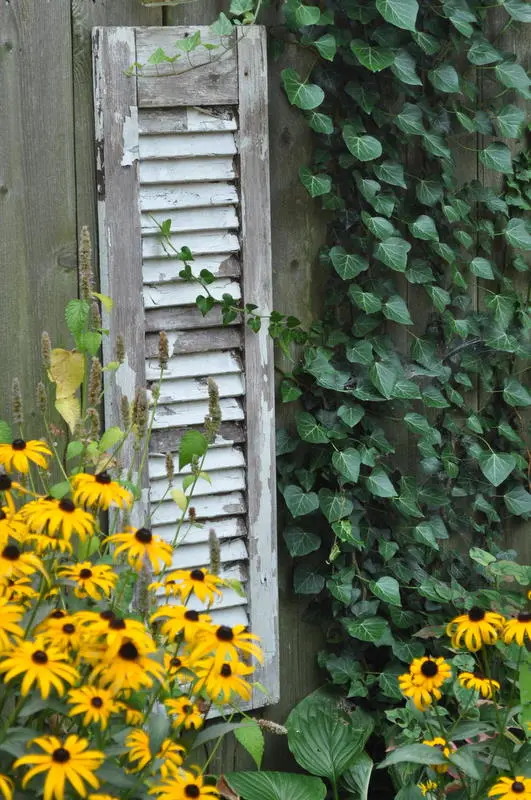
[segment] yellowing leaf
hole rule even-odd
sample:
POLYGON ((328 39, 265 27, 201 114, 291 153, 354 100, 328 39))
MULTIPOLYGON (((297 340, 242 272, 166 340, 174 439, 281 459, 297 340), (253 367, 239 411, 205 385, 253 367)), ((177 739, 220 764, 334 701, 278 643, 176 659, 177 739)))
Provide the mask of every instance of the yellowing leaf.
POLYGON ((91 292, 92 296, 97 298, 101 303, 107 312, 110 312, 113 306, 113 302, 112 298, 104 294, 97 292, 91 292))
POLYGON ((55 407, 58 412, 66 422, 72 434, 81 417, 80 400, 73 394, 68 397, 58 397, 55 403, 55 407))
POLYGON ((72 398, 76 390, 82 383, 84 375, 84 355, 75 351, 70 351, 58 348, 53 348, 50 357, 51 365, 49 371, 49 379, 56 384, 56 400, 72 398))
POLYGON ((172 489, 170 492, 171 497, 181 510, 185 511, 187 507, 188 501, 183 491, 179 489, 172 489))

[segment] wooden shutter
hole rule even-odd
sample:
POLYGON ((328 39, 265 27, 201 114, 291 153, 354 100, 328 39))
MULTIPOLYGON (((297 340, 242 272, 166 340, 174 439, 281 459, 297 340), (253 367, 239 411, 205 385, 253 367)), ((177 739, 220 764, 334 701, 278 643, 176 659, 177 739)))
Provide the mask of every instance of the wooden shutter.
MULTIPOLYGON (((269 314, 271 306, 271 284, 266 70, 264 29, 250 25, 221 40, 205 28, 95 28, 94 33, 95 96, 99 210, 99 241, 102 290, 114 299, 112 334, 103 359, 113 361, 116 334, 123 334, 129 359, 106 382, 106 424, 118 424, 121 395, 132 398, 136 386, 158 379, 157 343, 159 330, 167 331, 172 354, 164 378, 152 437, 142 514, 161 499, 167 486, 163 453, 176 450, 186 429, 201 427, 207 410, 207 377, 214 377, 221 391, 222 431, 207 456, 206 466, 213 484, 201 481, 192 503, 203 528, 190 528, 177 552, 175 563, 188 568, 209 565, 208 534, 214 528, 221 542, 222 575, 242 580, 245 598, 228 589, 213 613, 215 621, 248 625, 262 640, 267 662, 258 677, 271 694, 267 700, 257 691, 250 706, 259 707, 278 699, 278 661, 273 358, 266 328, 256 335, 239 320, 224 328, 216 311, 204 318, 194 305, 199 286, 179 279, 182 264, 162 242, 157 224, 171 218, 171 242, 177 250, 187 245, 194 255, 193 270, 209 269, 216 277, 209 290, 218 297, 227 292, 269 314), (145 64, 157 48, 174 54, 174 43, 200 31, 202 42, 216 45, 215 49, 200 47, 172 63, 145 67, 136 75, 130 75, 133 63, 145 64)), ((173 501, 162 501, 152 516, 152 528, 166 539, 173 539, 177 510, 173 501)))

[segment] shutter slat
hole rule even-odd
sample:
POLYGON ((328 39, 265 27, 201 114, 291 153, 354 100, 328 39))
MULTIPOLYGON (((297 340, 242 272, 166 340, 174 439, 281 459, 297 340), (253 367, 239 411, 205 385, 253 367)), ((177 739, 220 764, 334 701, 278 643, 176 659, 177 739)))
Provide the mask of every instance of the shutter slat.
MULTIPOLYGON (((176 397, 174 404, 162 404, 157 407, 152 428, 157 429, 170 427, 193 426, 201 425, 208 413, 208 402, 202 401, 181 401, 176 397)), ((220 405, 221 417, 223 421, 244 420, 244 412, 240 403, 234 398, 220 398, 220 405)))
MULTIPOLYGON (((216 470, 238 467, 243 467, 245 463, 243 452, 235 448, 221 447, 217 448, 212 448, 207 452, 203 465, 203 469, 209 472, 216 470)), ((155 480, 166 476, 166 472, 165 457, 153 455, 149 459, 149 474, 151 479, 155 480)), ((191 473, 191 468, 189 465, 180 470, 177 469, 178 464, 175 464, 175 480, 191 473)))
MULTIPOLYGON (((150 452, 155 453, 160 453, 173 452, 178 450, 180 442, 187 429, 176 427, 153 431, 150 440, 150 452)), ((246 436, 244 424, 240 422, 226 422, 221 424, 221 429, 215 440, 209 447, 225 446, 235 444, 240 444, 246 441, 246 436)), ((200 432, 204 432, 204 426, 196 426, 200 432)))
POLYGON ((159 227, 157 222, 161 223, 165 220, 170 220, 172 231, 178 233, 202 230, 237 229, 239 224, 234 206, 215 206, 190 210, 169 210, 163 214, 142 214, 142 234, 154 233, 159 236, 159 227))
MULTIPOLYGON (((239 328, 223 328, 182 332, 168 332, 169 349, 170 355, 188 353, 204 352, 218 350, 230 350, 242 347, 242 333, 239 328)), ((153 358, 157 357, 159 336, 155 334, 147 334, 146 339, 146 356, 153 358)))
MULTIPOLYGON (((214 497, 204 496, 194 496, 192 504, 196 511, 197 518, 202 520, 219 517, 232 516, 239 514, 245 514, 247 506, 246 505, 245 496, 240 492, 233 492, 214 497)), ((167 525, 175 522, 178 517, 178 509, 176 505, 173 501, 163 501, 154 511, 152 517, 153 525, 167 525)))
POLYGON ((140 179, 142 184, 173 183, 183 183, 187 182, 194 183, 198 181, 216 181, 233 180, 236 176, 233 158, 227 157, 205 158, 190 158, 177 160, 151 161, 140 162, 140 179))
MULTIPOLYGON (((159 286, 150 285, 146 285, 144 289, 144 300, 146 309, 159 306, 166 306, 189 305, 193 303, 198 295, 206 296, 206 293, 198 286, 192 283, 184 282, 175 282, 173 285, 167 285, 163 284, 159 286)), ((229 293, 236 299, 241 298, 241 290, 239 284, 229 280, 217 279, 208 286, 211 295, 217 299, 221 299, 223 294, 229 293)))
MULTIPOLYGON (((215 278, 235 277, 239 278, 241 274, 241 265, 239 259, 231 254, 224 253, 220 254, 210 254, 206 256, 198 256, 190 265, 192 274, 197 277, 203 269, 207 269, 215 278)), ((183 268, 182 262, 166 257, 162 259, 151 259, 143 263, 143 282, 150 285, 162 283, 170 283, 181 280, 179 274, 183 268)), ((211 318, 216 319, 216 313, 219 309, 214 309, 205 317, 201 316, 203 326, 208 326, 211 318)), ((156 330, 164 329, 163 325, 156 330)), ((195 310, 200 313, 194 304, 195 310)), ((195 290, 199 293, 199 287, 195 290)))
MULTIPOLYGON (((161 390, 160 402, 164 403, 175 397, 185 397, 189 400, 203 400, 207 398, 207 384, 205 379, 184 379, 182 380, 165 380, 162 385, 161 390)), ((230 374, 226 375, 210 375, 215 380, 219 390, 220 397, 238 397, 244 394, 245 389, 243 375, 239 374, 230 374)))
POLYGON ((140 209, 151 211, 167 208, 198 208, 206 206, 223 205, 237 202, 238 198, 235 186, 224 182, 202 184, 195 181, 185 184, 170 184, 166 181, 157 185, 144 185, 140 199, 140 209))
POLYGON ((165 134, 146 136, 140 136, 139 143, 139 152, 141 160, 151 160, 181 158, 189 158, 223 156, 234 156, 237 152, 234 137, 231 132, 217 133, 187 133, 165 134))
MULTIPOLYGON (((246 536, 247 532, 243 515, 238 517, 233 517, 219 518, 215 520, 207 519, 203 520, 203 525, 200 527, 184 524, 181 530, 178 544, 181 548, 189 544, 202 543, 207 543, 210 529, 214 530, 219 541, 246 536)), ((153 525, 153 530, 167 541, 173 541, 175 534, 175 516, 172 523, 153 525)))
MULTIPOLYGON (((198 479, 194 492, 194 496, 204 496, 212 494, 218 494, 245 490, 245 469, 233 469, 227 468, 214 471, 209 471, 210 483, 206 480, 202 478, 198 479)), ((155 480, 150 472, 150 499, 157 502, 164 497, 168 499, 168 484, 167 479, 155 480)))
MULTIPOLYGON (((170 357, 167 368, 163 374, 163 378, 206 377, 219 373, 242 373, 242 364, 238 356, 230 352, 216 353, 188 354, 170 357)), ((160 368, 157 359, 147 363, 146 376, 148 380, 158 380, 160 373, 160 368)))
MULTIPOLYGON (((219 308, 215 308, 204 317, 195 305, 193 306, 188 306, 169 308, 158 308, 147 309, 145 314, 146 328, 146 332, 178 330, 181 331, 194 330, 200 328, 208 329, 206 328, 219 327, 222 323, 222 315, 219 308)), ((236 325, 242 323, 238 317, 231 321, 230 325, 236 325)))
POLYGON ((167 241, 162 241, 159 237, 147 236, 143 237, 143 258, 163 258, 170 248, 179 251, 185 246, 198 255, 213 253, 225 253, 238 252, 240 248, 238 237, 231 233, 224 230, 215 230, 208 229, 199 233, 195 231, 190 233, 182 233, 170 236, 167 241))
POLYGON ((139 113, 139 133, 146 135, 180 132, 227 131, 234 131, 238 128, 234 112, 231 108, 218 108, 210 109, 194 107, 188 107, 171 110, 167 109, 163 115, 158 110, 152 111, 141 109, 139 113))

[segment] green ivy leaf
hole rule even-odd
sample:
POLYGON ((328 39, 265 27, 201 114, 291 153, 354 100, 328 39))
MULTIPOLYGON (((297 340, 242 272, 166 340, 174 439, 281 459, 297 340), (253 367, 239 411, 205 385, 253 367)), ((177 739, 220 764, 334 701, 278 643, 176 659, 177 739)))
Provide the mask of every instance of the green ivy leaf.
POLYGON ((470 271, 475 275, 480 278, 493 280, 495 277, 492 266, 491 262, 487 259, 480 257, 475 257, 470 264, 470 271))
POLYGON ((527 407, 531 406, 531 394, 526 387, 521 384, 515 377, 510 377, 505 380, 503 394, 504 400, 510 405, 516 407, 527 407))
POLYGON ((376 7, 379 12, 385 21, 401 29, 415 31, 416 20, 419 8, 418 3, 414 0, 376 0, 376 7))
POLYGON ((372 471, 371 475, 366 479, 366 485, 369 492, 376 497, 384 498, 395 497, 399 495, 390 480, 387 474, 382 467, 375 467, 372 471))
POLYGON ((219 36, 228 36, 232 35, 234 28, 233 24, 228 18, 224 12, 221 12, 218 17, 218 18, 210 27, 213 33, 219 36))
POLYGON ((443 64, 428 72, 428 77, 434 88, 444 93, 459 93, 460 89, 459 76, 455 68, 449 64, 443 64))
POLYGON ((373 160, 381 156, 383 151, 381 143, 377 139, 372 136, 367 135, 359 136, 355 128, 352 125, 348 124, 343 127, 342 135, 346 145, 351 154, 360 161, 364 162, 373 160))
POLYGON ((422 214, 415 221, 408 226, 412 235, 416 238, 427 241, 439 241, 439 235, 434 220, 430 216, 422 214))
POLYGON ((360 471, 361 459, 358 451, 353 448, 347 448, 346 450, 333 452, 332 461, 335 468, 341 476, 354 483, 357 483, 360 471))
POLYGON ((503 5, 505 9, 514 20, 527 23, 531 22, 531 7, 527 1, 528 0, 504 0, 503 5))
POLYGON ((419 106, 406 102, 395 119, 395 123, 401 131, 409 135, 415 135, 413 134, 423 135, 425 132, 423 121, 422 111, 419 106))
POLYGON ((494 48, 490 42, 482 37, 479 37, 474 41, 467 54, 468 59, 473 65, 482 66, 498 62, 503 60, 503 56, 494 48))
POLYGON ((314 111, 310 111, 308 114, 308 123, 311 129, 318 133, 330 135, 334 130, 333 120, 329 115, 314 111))
POLYGON ((449 292, 441 287, 435 285, 431 286, 423 286, 430 297, 435 307, 442 313, 446 307, 451 301, 451 296, 449 292))
POLYGON ((442 196, 443 188, 439 182, 425 179, 420 179, 416 185, 416 195, 418 200, 425 205, 429 206, 433 206, 438 203, 442 196))
POLYGON ((404 300, 398 295, 392 295, 389 299, 383 306, 383 314, 388 319, 403 325, 412 325, 413 321, 411 317, 407 306, 404 300))
POLYGON ((517 486, 504 494, 504 502, 510 513, 520 516, 526 516, 531 514, 531 494, 522 486, 517 486))
POLYGON ((318 85, 302 82, 297 72, 290 68, 281 71, 281 77, 286 94, 291 104, 296 106, 303 110, 311 110, 321 105, 324 99, 324 92, 318 85))
POLYGON ((295 19, 298 25, 302 27, 303 26, 316 25, 319 21, 321 14, 319 6, 311 6, 305 5, 298 1, 295 6, 295 19))
POLYGON ((483 474, 492 485, 497 487, 507 479, 516 466, 516 459, 513 455, 505 453, 499 453, 489 452, 481 455, 478 460, 480 468, 483 474))
POLYGON ((363 407, 358 405, 341 405, 337 412, 340 419, 349 427, 355 427, 365 415, 365 411, 363 407))
POLYGON ((530 78, 522 66, 512 62, 505 61, 495 66, 495 75, 498 81, 508 88, 516 90, 526 98, 529 99, 531 95, 529 90, 530 78))
POLYGON ((311 513, 319 508, 319 500, 318 495, 314 492, 309 492, 305 493, 298 485, 288 485, 283 491, 283 497, 290 512, 294 518, 311 513))
POLYGON ((343 280, 351 280, 362 272, 367 270, 369 266, 368 261, 360 256, 348 254, 343 247, 335 246, 329 252, 330 258, 335 270, 343 280))
POLYGON ((393 64, 395 57, 393 51, 380 47, 374 47, 359 39, 355 39, 350 44, 350 48, 362 66, 364 66, 372 72, 379 72, 393 64))
MULTIPOLYGON (((313 46, 317 49, 320 55, 325 59, 329 61, 333 61, 337 51, 337 44, 335 36, 331 34, 325 34, 313 42, 313 46)), ((320 9, 316 8, 319 12, 320 15, 320 9)))
POLYGON ((321 545, 321 538, 316 534, 312 532, 304 530, 298 527, 288 527, 283 532, 283 537, 289 552, 292 557, 299 557, 304 556, 318 549, 321 545))
POLYGON ((389 576, 380 577, 376 582, 371 582, 369 586, 372 593, 387 604, 401 607, 402 604, 400 594, 400 589, 398 581, 394 578, 389 576))
POLYGON ((299 176, 302 183, 313 198, 330 192, 332 187, 332 180, 330 176, 322 173, 318 174, 313 174, 309 168, 302 166, 299 170, 299 176))
POLYGON ((404 169, 402 165, 397 162, 385 161, 380 164, 374 166, 374 172, 377 178, 383 182, 386 183, 404 188, 408 188, 404 176, 404 169))
POLYGON ((384 397, 388 399, 391 397, 398 375, 396 368, 392 365, 382 361, 377 361, 370 366, 368 374, 372 383, 384 397))
POLYGON ((374 616, 362 620, 358 620, 350 618, 346 618, 342 620, 345 628, 350 636, 361 641, 372 643, 376 643, 380 641, 389 630, 389 625, 386 620, 378 616, 374 616))
POLYGON ((304 563, 300 563, 295 568, 293 578, 294 589, 297 594, 307 594, 312 595, 319 594, 323 589, 325 585, 325 577, 304 563))
POLYGON ((329 439, 327 433, 320 423, 318 423, 314 416, 307 412, 299 412, 296 416, 296 425, 300 438, 313 444, 324 443, 328 443, 329 439))
POLYGON ((374 257, 396 271, 405 272, 407 265, 407 258, 408 254, 411 249, 411 244, 400 238, 396 237, 391 237, 379 243, 375 249, 374 253, 374 257))
POLYGON ((353 505, 352 501, 344 494, 338 492, 334 492, 328 489, 321 489, 319 492, 319 500, 321 509, 328 522, 333 523, 346 518, 352 513, 353 505))
POLYGON ((479 157, 482 163, 489 168, 507 174, 513 172, 512 157, 510 150, 504 143, 498 142, 493 142, 480 152, 479 157))
POLYGON ((526 119, 526 114, 524 110, 510 103, 498 110, 495 118, 499 134, 504 137, 511 138, 519 138, 522 134, 523 129, 526 119))
POLYGON ((416 62, 412 55, 405 49, 401 49, 395 56, 391 69, 394 75, 403 83, 407 85, 418 85, 423 86, 422 81, 416 73, 416 62))
POLYGON ((382 240, 390 237, 397 233, 397 232, 393 225, 386 219, 382 217, 372 217, 366 212, 362 210, 361 217, 363 222, 369 231, 377 238, 382 240))
POLYGON ((514 218, 510 219, 504 232, 505 238, 510 245, 518 249, 531 250, 531 235, 529 226, 525 220, 521 218, 514 218))
POLYGON ((368 292, 364 292, 358 285, 351 285, 348 292, 349 296, 353 302, 367 314, 372 314, 381 310, 382 304, 380 299, 375 294, 368 292))

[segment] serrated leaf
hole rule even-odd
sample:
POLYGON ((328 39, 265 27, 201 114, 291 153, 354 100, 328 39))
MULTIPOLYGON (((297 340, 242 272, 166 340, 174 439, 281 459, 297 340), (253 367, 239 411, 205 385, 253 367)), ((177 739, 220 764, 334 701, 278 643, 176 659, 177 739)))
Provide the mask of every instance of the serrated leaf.
POLYGON ((183 467, 191 463, 194 457, 201 458, 206 452, 208 448, 208 441, 204 435, 197 431, 189 430, 182 437, 179 444, 179 468, 181 471, 183 467))
POLYGON ((4 420, 0 420, 0 443, 4 444, 7 443, 11 443, 14 439, 10 425, 4 420))
POLYGON ((483 474, 493 486, 498 487, 509 476, 516 466, 516 459, 513 455, 505 453, 499 453, 489 452, 481 455, 478 460, 480 468, 483 474))
POLYGON ((102 452, 107 451, 123 440, 124 433, 118 426, 114 426, 107 429, 103 434, 100 440, 99 445, 102 452))
POLYGON ((68 329, 76 339, 84 330, 87 326, 90 308, 89 304, 86 300, 74 299, 69 301, 65 309, 65 319, 68 329))
POLYGON ((302 528, 292 526, 287 528, 283 532, 283 536, 289 552, 292 557, 301 557, 317 550, 321 544, 321 540, 319 536, 312 532, 301 529, 302 528))
POLYGON ((332 187, 332 180, 330 176, 323 173, 317 174, 313 174, 309 168, 302 166, 299 170, 299 176, 302 183, 312 197, 317 197, 330 192, 332 187))
POLYGON ((433 86, 439 91, 445 93, 459 93, 460 89, 459 76, 455 67, 449 64, 442 64, 429 72, 428 73, 428 77, 433 86))
POLYGON ((391 237, 379 243, 375 249, 374 253, 374 257, 395 271, 404 272, 407 267, 407 260, 408 254, 411 249, 411 244, 403 239, 396 237, 391 237))
POLYGON ((409 325, 413 324, 407 305, 403 299, 403 298, 398 295, 392 295, 389 299, 383 306, 383 314, 388 319, 403 325, 409 325))
POLYGON ((348 254, 343 247, 337 246, 331 248, 329 252, 330 258, 335 270, 343 280, 351 280, 362 272, 367 270, 369 266, 368 261, 359 255, 353 254, 348 254))
POLYGON ((401 606, 400 589, 398 581, 394 578, 389 576, 380 577, 376 582, 371 582, 370 587, 371 592, 384 602, 394 606, 401 606))
POLYGON ((508 146, 501 142, 492 142, 480 152, 479 157, 481 161, 486 167, 505 174, 513 173, 512 156, 508 146))
POLYGON ((478 277, 485 279, 494 279, 495 277, 492 266, 491 262, 487 259, 480 257, 476 257, 471 261, 470 266, 470 271, 478 277))
POLYGON ((374 496, 382 498, 396 497, 398 494, 387 474, 382 467, 375 467, 372 471, 371 475, 366 479, 366 485, 369 492, 374 496))
POLYGON ((290 512, 294 518, 311 513, 319 508, 319 496, 314 492, 304 492, 298 485, 288 485, 283 492, 283 497, 290 512))
POLYGON ((350 48, 360 63, 372 72, 379 72, 393 64, 395 56, 392 50, 381 47, 371 46, 362 40, 356 39, 350 43, 350 48))
POLYGON ((171 497, 181 511, 186 511, 189 501, 185 494, 183 490, 176 488, 172 488, 169 493, 171 497))
POLYGON ((339 473, 341 475, 349 481, 357 483, 359 476, 361 462, 361 458, 357 450, 353 448, 347 448, 346 450, 333 452, 332 461, 335 468, 339 473))
POLYGON ((290 68, 282 71, 281 76, 283 86, 290 103, 303 110, 311 110, 321 105, 324 99, 324 92, 318 85, 302 82, 297 72, 290 68))
POLYGON ((384 19, 389 23, 401 29, 415 31, 416 20, 419 8, 418 3, 414 0, 376 0, 376 8, 384 19))
POLYGON ((360 161, 364 162, 373 160, 381 156, 383 151, 381 143, 377 139, 372 136, 366 135, 358 135, 356 129, 351 125, 348 124, 343 127, 342 136, 344 141, 351 154, 360 161))
POLYGON ((256 764, 258 770, 260 770, 264 752, 265 744, 263 732, 257 722, 250 722, 235 729, 234 736, 249 754, 256 764))

